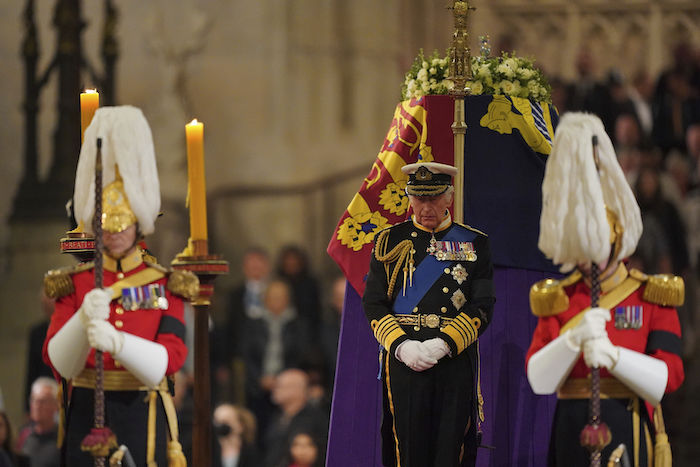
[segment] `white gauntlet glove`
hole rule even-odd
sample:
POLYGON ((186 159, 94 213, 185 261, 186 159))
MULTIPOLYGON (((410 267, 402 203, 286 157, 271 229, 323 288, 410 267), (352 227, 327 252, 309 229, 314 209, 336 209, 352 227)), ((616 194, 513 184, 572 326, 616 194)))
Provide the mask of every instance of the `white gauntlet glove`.
POLYGON ((580 351, 583 343, 587 340, 607 335, 605 330, 606 322, 611 319, 610 312, 608 309, 598 307, 593 308, 586 312, 579 324, 565 334, 567 336, 566 340, 571 349, 576 351, 580 351))
POLYGON ((430 354, 434 359, 439 360, 448 354, 449 354, 449 347, 443 339, 437 337, 424 341, 423 344, 428 350, 430 354))
POLYGON ((586 365, 591 368, 599 368, 603 367, 607 369, 613 369, 619 358, 619 351, 617 347, 612 344, 606 332, 604 336, 588 340, 583 345, 583 354, 586 365))
POLYGON ((113 355, 118 354, 122 349, 124 341, 124 337, 122 333, 114 328, 112 324, 106 321, 100 321, 94 320, 88 325, 87 330, 88 341, 91 347, 104 352, 108 352, 113 355))
POLYGON ((86 328, 92 320, 108 320, 110 313, 110 305, 112 293, 110 289, 98 289, 96 288, 89 291, 84 297, 83 302, 78 311, 81 320, 86 328))
POLYGON ((429 350, 422 342, 415 340, 406 340, 397 347, 396 354, 397 359, 402 362, 415 371, 423 371, 428 369, 435 365, 438 361, 431 354, 429 350))

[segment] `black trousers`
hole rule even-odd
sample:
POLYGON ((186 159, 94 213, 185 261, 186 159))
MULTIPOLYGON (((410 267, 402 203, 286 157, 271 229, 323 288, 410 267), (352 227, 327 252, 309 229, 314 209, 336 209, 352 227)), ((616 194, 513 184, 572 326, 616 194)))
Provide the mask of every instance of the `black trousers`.
POLYGON ((384 394, 384 415, 382 424, 383 462, 385 466, 412 467, 464 467, 474 465, 476 432, 475 425, 470 419, 473 411, 474 378, 471 361, 466 351, 454 358, 444 357, 431 369, 421 372, 415 372, 391 355, 385 355, 383 384, 384 394))
MULTIPOLYGON (((115 433, 118 445, 126 445, 138 466, 146 466, 147 454, 148 414, 148 393, 144 391, 105 391, 105 425, 115 433)), ((64 460, 63 465, 71 467, 94 467, 94 458, 88 453, 81 451, 80 445, 84 437, 88 434, 94 423, 94 390, 86 388, 73 388, 70 406, 66 414, 66 437, 64 443, 64 460)), ((156 439, 155 460, 158 466, 167 466, 167 422, 164 409, 160 397, 156 397, 156 439)))
MULTIPOLYGON (((581 431, 588 422, 589 399, 560 399, 557 403, 550 441, 548 466, 579 467, 588 467, 590 463, 590 454, 588 450, 581 446, 579 438, 581 431)), ((601 419, 609 426, 612 436, 612 440, 602 452, 601 465, 607 465, 611 452, 624 442, 631 464, 634 465, 633 399, 601 399, 601 419)), ((640 467, 649 466, 649 458, 646 448, 653 449, 653 431, 649 429, 649 417, 643 400, 639 399, 639 422, 638 434, 639 444, 638 454, 640 467), (648 433, 652 441, 648 447, 646 438, 648 433)))

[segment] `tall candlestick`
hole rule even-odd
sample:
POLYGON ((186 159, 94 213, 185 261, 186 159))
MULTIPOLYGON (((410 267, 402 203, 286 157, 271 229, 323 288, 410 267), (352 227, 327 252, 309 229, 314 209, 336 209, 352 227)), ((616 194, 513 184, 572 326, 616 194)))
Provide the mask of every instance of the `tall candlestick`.
POLYGON ((83 142, 85 130, 89 125, 93 117, 95 112, 99 106, 99 93, 93 89, 89 89, 80 94, 81 118, 81 143, 83 142))
POLYGON ((203 124, 195 119, 186 126, 188 170, 189 196, 190 230, 190 237, 194 243, 198 240, 207 240, 207 222, 204 159, 203 136, 203 124))

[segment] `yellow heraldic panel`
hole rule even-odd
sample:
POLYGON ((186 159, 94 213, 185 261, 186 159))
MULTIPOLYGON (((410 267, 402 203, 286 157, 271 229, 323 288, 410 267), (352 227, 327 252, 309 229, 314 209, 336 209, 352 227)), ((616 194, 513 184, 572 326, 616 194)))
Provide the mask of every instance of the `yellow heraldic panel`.
POLYGON ((363 246, 374 241, 375 234, 379 231, 389 226, 388 220, 377 211, 372 212, 363 197, 358 192, 348 207, 349 217, 345 218, 342 224, 338 229, 337 239, 344 245, 356 251, 362 250, 363 246))
MULTIPOLYGON (((488 107, 487 113, 480 119, 480 125, 503 134, 512 134, 513 130, 517 129, 527 144, 535 151, 542 154, 549 154, 551 151, 551 145, 538 129, 535 125, 529 100, 521 98, 512 98, 512 101, 508 98, 502 95, 495 95, 488 107), (511 110, 514 105, 521 114, 517 114, 511 110)), ((551 118, 549 121, 547 128, 551 128, 551 118)))

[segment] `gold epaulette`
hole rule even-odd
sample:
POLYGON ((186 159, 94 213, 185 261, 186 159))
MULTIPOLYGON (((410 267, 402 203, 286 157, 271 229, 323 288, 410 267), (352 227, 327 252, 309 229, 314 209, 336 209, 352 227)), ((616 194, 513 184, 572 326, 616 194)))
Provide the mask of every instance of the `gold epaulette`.
POLYGON ((94 262, 87 262, 85 263, 80 263, 76 265, 48 271, 45 275, 43 280, 44 292, 46 296, 52 299, 61 298, 74 292, 74 286, 70 275, 88 270, 94 267, 94 262))
POLYGON ((540 317, 553 316, 567 309, 569 305, 569 300, 564 290, 564 288, 579 281, 582 277, 580 272, 576 271, 562 280, 549 279, 545 279, 536 283, 531 287, 530 294, 530 304, 532 312, 535 316, 540 317))
POLYGON ((670 274, 647 275, 640 271, 632 269, 629 274, 634 278, 646 283, 643 295, 643 300, 652 303, 664 306, 679 306, 683 305, 685 292, 684 282, 681 277, 670 274))
POLYGON ((475 232, 484 236, 489 237, 487 236, 489 235, 484 232, 477 229, 466 224, 455 222, 457 224, 471 231, 475 232))
POLYGON ((195 274, 189 271, 180 269, 169 271, 167 287, 170 292, 182 297, 189 301, 191 301, 197 297, 199 293, 199 279, 195 274))

